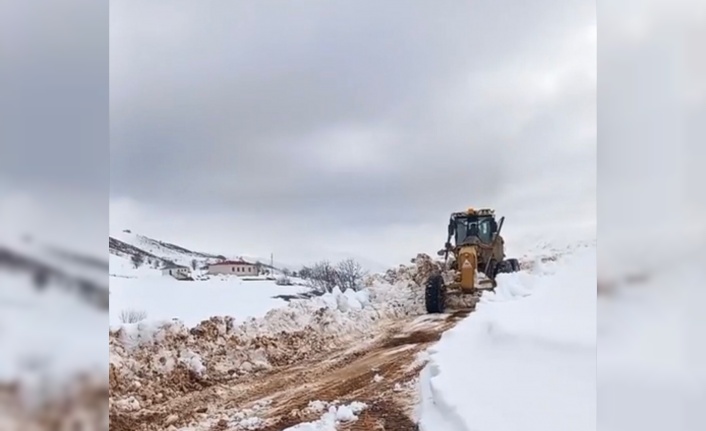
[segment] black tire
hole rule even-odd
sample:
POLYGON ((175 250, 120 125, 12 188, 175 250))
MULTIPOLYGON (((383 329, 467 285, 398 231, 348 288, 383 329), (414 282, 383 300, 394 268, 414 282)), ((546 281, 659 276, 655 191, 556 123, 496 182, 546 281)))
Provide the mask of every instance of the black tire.
POLYGON ((509 259, 509 261, 511 264, 511 271, 513 272, 517 272, 521 270, 520 264, 518 260, 513 258, 514 259, 509 259))
POLYGON ((446 303, 446 288, 442 275, 436 274, 431 276, 430 276, 425 285, 425 302, 427 313, 433 314, 442 313, 444 312, 446 303))
POLYGON ((520 268, 517 259, 509 259, 502 261, 498 266, 498 273, 510 273, 519 271, 520 268))

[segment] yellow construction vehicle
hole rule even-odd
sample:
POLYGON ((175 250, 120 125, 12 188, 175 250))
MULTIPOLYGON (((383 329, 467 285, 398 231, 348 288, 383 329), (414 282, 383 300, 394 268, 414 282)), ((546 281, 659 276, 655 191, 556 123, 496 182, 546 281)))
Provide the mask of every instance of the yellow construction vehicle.
POLYGON ((443 249, 438 252, 438 256, 444 256, 445 266, 452 275, 447 283, 442 274, 436 273, 431 275, 425 284, 425 300, 427 313, 443 313, 446 307, 447 294, 472 294, 482 290, 493 290, 497 285, 495 279, 497 274, 520 271, 518 259, 505 259, 504 241, 500 234, 504 220, 504 216, 497 223, 494 210, 470 208, 466 211, 452 213, 449 222, 447 240, 443 249))

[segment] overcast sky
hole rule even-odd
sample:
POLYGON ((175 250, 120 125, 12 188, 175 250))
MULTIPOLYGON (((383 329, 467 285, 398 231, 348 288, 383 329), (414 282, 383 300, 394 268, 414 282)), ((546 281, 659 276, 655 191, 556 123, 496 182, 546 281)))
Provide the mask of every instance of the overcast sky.
POLYGON ((89 0, 68 0, 60 2, 36 2, 4 1, 0 5, 0 240, 26 234, 76 251, 106 258, 105 236, 108 230, 109 150, 108 68, 107 59, 109 37, 106 26, 108 15, 107 5, 89 0))
POLYGON ((594 2, 583 0, 462 2, 456 1, 231 1, 119 0, 110 5, 111 231, 127 228, 193 248, 230 254, 275 255, 277 260, 299 263, 321 258, 337 259, 348 254, 386 265, 400 263, 420 252, 433 253, 443 244, 448 213, 471 206, 492 206, 507 217, 507 233, 539 223, 592 221, 595 216, 596 124, 596 23, 594 2))

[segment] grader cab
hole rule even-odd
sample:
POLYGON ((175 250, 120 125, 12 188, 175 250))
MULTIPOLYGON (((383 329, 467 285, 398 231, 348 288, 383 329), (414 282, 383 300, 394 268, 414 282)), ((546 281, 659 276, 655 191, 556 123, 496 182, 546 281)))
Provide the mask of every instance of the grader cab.
POLYGON ((442 274, 433 274, 427 281, 425 288, 425 299, 427 311, 431 313, 442 313, 445 308, 447 294, 472 294, 480 290, 493 290, 496 285, 495 277, 498 273, 519 271, 520 267, 517 259, 506 259, 503 239, 500 234, 504 220, 504 216, 497 222, 493 209, 472 209, 462 212, 452 213, 448 224, 448 235, 444 248, 438 252, 439 256, 444 256, 446 265, 453 275, 453 280, 447 285, 442 274))

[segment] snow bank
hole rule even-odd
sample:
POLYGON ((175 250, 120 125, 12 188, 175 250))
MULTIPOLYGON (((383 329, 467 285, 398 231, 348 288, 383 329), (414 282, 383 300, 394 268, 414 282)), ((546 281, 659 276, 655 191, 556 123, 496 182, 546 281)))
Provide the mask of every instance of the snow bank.
POLYGON ((236 278, 189 281, 181 281, 159 274, 159 275, 136 278, 111 277, 110 290, 110 325, 117 329, 122 323, 120 314, 127 310, 145 311, 148 320, 157 321, 178 319, 188 327, 192 327, 212 316, 229 316, 243 320, 250 317, 261 317, 274 308, 286 305, 285 301, 274 296, 281 295, 294 295, 308 290, 300 286, 277 286, 274 281, 244 281, 236 278))
POLYGON ((594 246, 585 244, 556 262, 539 263, 531 272, 499 275, 497 293, 483 295, 475 312, 453 329, 447 332, 431 352, 430 360, 421 377, 420 429, 430 431, 443 429, 448 430, 512 431, 517 430, 596 430, 596 251, 594 246))
POLYGON ((703 410, 706 381, 706 340, 702 335, 706 329, 706 319, 702 310, 706 297, 703 287, 703 263, 705 256, 701 254, 673 266, 653 268, 649 278, 642 281, 618 286, 606 294, 600 296, 598 304, 598 392, 598 429, 602 431, 614 431, 638 429, 642 431, 706 429, 706 415, 703 410))
POLYGON ((110 333, 111 398, 135 396, 143 408, 168 396, 225 379, 232 380, 277 366, 297 363, 331 349, 344 346, 352 340, 361 342, 377 334, 376 325, 405 316, 423 314, 423 300, 420 289, 414 289, 404 285, 376 284, 362 291, 342 293, 338 290, 320 297, 291 301, 286 306, 271 310, 262 317, 238 322, 232 317, 212 317, 189 330, 181 321, 149 321, 123 326, 110 333))

